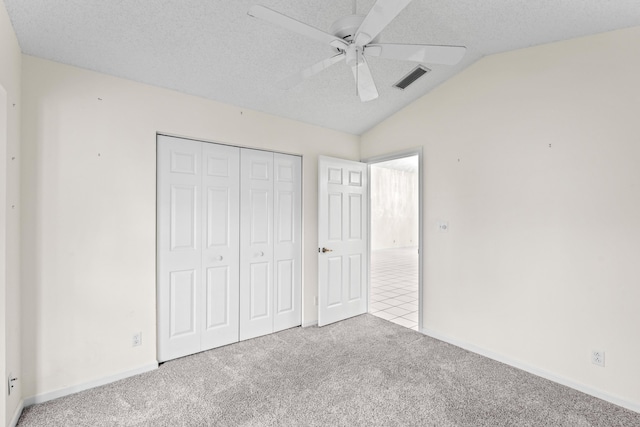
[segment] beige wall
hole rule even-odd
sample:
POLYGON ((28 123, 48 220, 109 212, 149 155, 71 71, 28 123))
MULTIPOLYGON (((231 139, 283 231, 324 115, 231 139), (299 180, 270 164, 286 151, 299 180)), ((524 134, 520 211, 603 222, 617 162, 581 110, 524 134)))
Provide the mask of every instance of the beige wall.
POLYGON ((0 402, 0 423, 9 423, 14 417, 21 402, 21 381, 16 382, 11 396, 7 396, 5 382, 11 372, 16 377, 21 378, 20 342, 20 234, 20 116, 21 58, 20 49, 5 8, 4 2, 0 1, 0 100, 3 104, 0 108, 0 328, 0 377, 3 393, 0 402))
POLYGON ((407 148, 420 144, 424 147, 425 266, 424 325, 429 332, 453 339, 632 403, 640 409, 639 325, 640 277, 640 96, 640 27, 487 57, 362 136, 361 156, 365 158, 403 149, 397 141, 405 141, 407 148), (601 368, 590 363, 591 349, 605 350, 607 367, 601 368), (437 232, 436 221, 449 220, 449 233, 437 232))
POLYGON ((317 155, 323 154, 353 159, 358 158, 358 137, 283 119, 31 57, 23 56, 23 205, 23 288, 24 308, 23 323, 24 397, 39 395, 130 370, 155 362, 156 353, 155 326, 155 192, 156 132, 303 155, 304 289, 303 321, 310 324, 316 320, 317 311, 313 303, 317 290, 317 155), (143 347, 132 348, 130 339, 135 331, 143 331, 143 347))

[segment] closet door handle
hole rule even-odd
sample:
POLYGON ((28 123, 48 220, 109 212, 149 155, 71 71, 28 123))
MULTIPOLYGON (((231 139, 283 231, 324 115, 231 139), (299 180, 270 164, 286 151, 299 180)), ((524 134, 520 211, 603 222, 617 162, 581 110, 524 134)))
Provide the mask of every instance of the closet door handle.
POLYGON ((223 260, 223 256, 220 255, 213 258, 215 259, 213 260, 217 261, 221 261, 223 260))
POLYGON ((260 257, 264 256, 264 252, 263 251, 259 251, 255 253, 255 257, 260 257))
POLYGON ((322 253, 330 252, 334 251, 333 250, 323 247, 322 249, 322 253))

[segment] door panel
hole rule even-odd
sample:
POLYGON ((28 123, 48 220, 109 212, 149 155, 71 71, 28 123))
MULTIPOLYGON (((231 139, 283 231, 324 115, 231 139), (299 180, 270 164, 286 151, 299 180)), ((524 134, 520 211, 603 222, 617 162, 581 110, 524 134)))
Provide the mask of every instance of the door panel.
POLYGON ((367 309, 367 234, 366 230, 367 218, 367 185, 366 164, 346 160, 320 156, 319 163, 319 211, 318 298, 318 324, 321 326, 364 313, 367 309))
POLYGON ((276 236, 274 243, 274 311, 273 328, 274 332, 301 325, 302 315, 301 305, 302 301, 302 249, 301 240, 302 232, 302 222, 301 157, 274 153, 274 201, 275 209, 274 236, 276 236))
POLYGON ((342 258, 334 256, 332 257, 328 257, 326 265, 328 270, 327 277, 328 277, 327 284, 327 299, 326 303, 328 307, 332 308, 342 304, 343 289, 342 258))
POLYGON ((237 152, 237 148, 233 147, 221 147, 217 146, 208 148, 215 148, 211 150, 207 150, 206 167, 207 175, 212 177, 235 178, 238 172, 237 169, 237 162, 233 157, 229 159, 228 152, 237 152))
MULTIPOLYGON (((233 203, 229 188, 219 187, 209 187, 207 190, 207 239, 206 248, 223 247, 229 246, 229 231, 232 226, 230 223, 230 217, 234 208, 230 205, 233 203)), ((237 200, 237 193, 235 197, 237 200)))
POLYGON ((295 294, 294 271, 295 268, 293 260, 281 260, 276 263, 276 278, 275 282, 277 287, 276 292, 276 315, 281 315, 294 310, 294 303, 293 299, 295 294))
POLYGON ((205 328, 207 330, 228 326, 231 321, 237 321, 234 319, 230 319, 229 312, 233 302, 229 300, 230 289, 229 274, 229 269, 227 265, 220 267, 214 267, 207 270, 207 289, 206 293, 207 297, 207 318, 205 328))
POLYGON ((254 321, 267 318, 271 319, 271 311, 269 306, 271 281, 270 262, 255 262, 251 264, 249 299, 250 303, 250 309, 249 320, 254 321))
MULTIPOLYGON (((198 165, 200 157, 200 153, 196 151, 189 151, 192 149, 185 145, 184 149, 181 147, 174 146, 170 153, 170 173, 178 173, 199 176, 198 165)), ((176 139, 172 138, 170 139, 174 140, 176 139)), ((168 138, 162 137, 168 139, 168 138)))
POLYGON ((349 208, 348 212, 349 222, 349 230, 348 234, 350 240, 354 241, 360 241, 363 235, 363 231, 362 214, 363 194, 349 194, 349 208))
POLYGON ((240 266, 240 339, 247 339, 267 334, 273 331, 273 191, 273 153, 256 150, 242 149, 241 154, 240 181, 241 185, 241 226, 240 241, 241 245, 240 266))
POLYGON ((327 178, 328 183, 342 185, 343 170, 341 167, 328 167, 327 178))
POLYGON ((271 173, 273 166, 272 153, 262 151, 254 150, 250 150, 250 152, 255 153, 254 158, 250 161, 250 165, 249 169, 250 173, 249 178, 251 180, 260 180, 272 182, 271 173))
POLYGON ((196 225, 198 218, 198 185, 172 185, 170 192, 170 219, 171 251, 186 250, 195 251, 198 249, 196 243, 198 230, 196 225))
POLYGON ((197 320, 200 315, 198 302, 202 298, 201 269, 201 244, 197 236, 201 235, 201 208, 200 203, 201 185, 201 146, 199 142, 181 140, 169 137, 159 136, 157 163, 158 176, 157 195, 158 223, 158 271, 157 275, 158 289, 157 295, 158 313, 158 360, 163 361, 200 351, 200 333, 201 325, 197 320))
POLYGON ((203 269, 206 273, 206 294, 201 303, 201 311, 207 315, 202 317, 201 351, 239 341, 239 326, 238 322, 239 310, 239 186, 240 148, 202 142, 203 163, 202 168, 205 172, 203 177, 204 197, 203 203, 204 232, 202 236, 202 261, 203 269))
POLYGON ((197 279, 196 281, 197 273, 194 269, 185 271, 174 271, 170 273, 170 337, 175 338, 181 335, 196 333, 196 316, 197 312, 196 307, 197 279))
POLYGON ((294 217, 295 213, 294 208, 294 194, 290 191, 280 191, 276 192, 277 199, 275 216, 277 221, 276 230, 277 242, 285 244, 288 243, 293 243, 294 229, 297 221, 294 217))
POLYGON ((329 193, 327 196, 327 204, 328 212, 326 213, 328 224, 328 231, 326 236, 325 236, 328 242, 341 242, 343 233, 342 220, 343 215, 342 214, 343 209, 342 204, 343 195, 340 193, 329 193))
POLYGON ((272 188, 264 189, 250 190, 250 198, 251 202, 248 208, 248 215, 250 215, 250 245, 268 245, 270 241, 272 229, 271 224, 272 217, 271 213, 272 195, 272 188))
POLYGON ((362 267, 363 259, 362 255, 359 254, 349 255, 349 301, 359 300, 362 296, 362 292, 364 288, 362 278, 362 267))

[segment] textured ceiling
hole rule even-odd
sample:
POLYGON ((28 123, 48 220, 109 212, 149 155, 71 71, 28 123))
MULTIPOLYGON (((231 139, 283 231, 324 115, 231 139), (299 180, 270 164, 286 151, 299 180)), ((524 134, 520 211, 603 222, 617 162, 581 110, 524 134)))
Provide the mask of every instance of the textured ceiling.
MULTIPOLYGON (((352 72, 341 62, 288 91, 277 90, 275 83, 289 74, 334 54, 331 48, 248 16, 247 11, 252 4, 261 4, 326 31, 335 20, 352 12, 352 0, 88 0, 4 0, 23 53, 215 100, 241 107, 253 109, 354 134, 362 133, 486 55, 606 31, 640 25, 640 0, 414 0, 381 34, 381 42, 463 45, 467 47, 467 54, 457 66, 426 65, 433 70, 404 91, 393 88, 393 84, 415 67, 414 63, 371 58, 369 62, 380 96, 374 101, 362 104, 356 95, 352 72)), ((357 0, 358 13, 367 13, 374 0, 357 0)))

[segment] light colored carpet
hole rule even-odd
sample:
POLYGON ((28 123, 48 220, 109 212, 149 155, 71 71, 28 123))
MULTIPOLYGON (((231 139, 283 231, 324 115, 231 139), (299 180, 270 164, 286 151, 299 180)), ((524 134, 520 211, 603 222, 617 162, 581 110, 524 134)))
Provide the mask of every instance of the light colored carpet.
POLYGON ((20 419, 18 426, 373 426, 640 426, 640 414, 633 412, 423 335, 371 315, 364 315, 322 328, 297 328, 213 350, 165 363, 157 370, 111 384, 27 408, 20 419))

